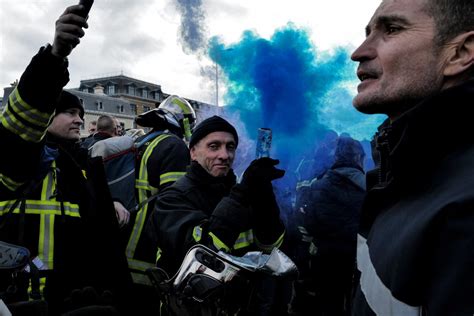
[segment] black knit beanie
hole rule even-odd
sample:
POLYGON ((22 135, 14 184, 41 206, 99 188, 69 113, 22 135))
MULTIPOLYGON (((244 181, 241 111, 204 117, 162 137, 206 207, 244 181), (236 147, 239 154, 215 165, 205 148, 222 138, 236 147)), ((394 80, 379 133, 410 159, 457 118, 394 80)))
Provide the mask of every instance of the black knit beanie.
POLYGON ((84 108, 81 103, 78 97, 71 93, 67 91, 63 90, 59 98, 58 99, 56 107, 56 115, 65 111, 71 108, 76 108, 80 110, 80 117, 83 118, 84 116, 84 108))
POLYGON ((193 130, 189 145, 189 148, 191 148, 202 139, 212 132, 227 132, 233 135, 235 140, 236 146, 238 145, 238 137, 236 129, 227 121, 219 116, 213 116, 206 119, 199 123, 193 130))

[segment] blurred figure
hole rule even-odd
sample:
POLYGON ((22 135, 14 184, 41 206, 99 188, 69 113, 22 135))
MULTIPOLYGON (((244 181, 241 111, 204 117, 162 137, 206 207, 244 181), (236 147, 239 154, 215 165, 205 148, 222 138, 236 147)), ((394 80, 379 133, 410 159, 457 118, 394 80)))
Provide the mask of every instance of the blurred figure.
POLYGON ((98 121, 94 120, 89 123, 88 132, 89 132, 89 136, 94 135, 97 130, 97 122, 98 121))
POLYGON ((84 139, 81 145, 82 148, 89 149, 97 142, 112 137, 119 136, 118 128, 122 128, 121 127, 116 118, 112 116, 108 115, 101 115, 97 121, 97 132, 90 137, 84 139))
POLYGON ((305 202, 299 205, 297 217, 300 247, 306 250, 307 255, 303 257, 305 261, 299 259, 302 273, 300 283, 296 285, 296 294, 293 309, 299 315, 349 315, 352 282, 356 256, 356 243, 360 208, 365 195, 365 175, 363 169, 365 154, 361 144, 357 141, 349 137, 338 137, 333 164, 319 179, 312 180, 305 202))

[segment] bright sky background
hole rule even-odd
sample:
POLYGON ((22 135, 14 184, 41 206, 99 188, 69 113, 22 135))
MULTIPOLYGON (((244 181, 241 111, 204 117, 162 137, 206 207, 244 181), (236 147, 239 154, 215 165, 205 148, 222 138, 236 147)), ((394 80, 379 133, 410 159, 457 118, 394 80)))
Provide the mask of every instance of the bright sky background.
MULTIPOLYGON (((215 104, 215 79, 202 75, 202 68, 212 64, 207 57, 183 53, 179 32, 181 16, 176 6, 176 0, 95 0, 89 19, 89 27, 82 41, 69 58, 71 79, 66 88, 78 88, 80 80, 124 73, 129 76, 161 85, 164 92, 175 94, 209 103, 215 104)), ((239 41, 244 30, 255 30, 261 37, 269 38, 275 30, 291 21, 297 26, 310 30, 313 43, 320 50, 331 50, 334 46, 356 47, 364 38, 364 28, 380 1, 376 0, 239 0, 202 0, 202 8, 205 15, 203 22, 207 30, 207 36, 220 36, 228 44, 239 41)), ((5 87, 19 77, 32 57, 43 44, 52 42, 56 20, 67 7, 77 1, 53 0, 0 0, 0 88, 5 87)), ((220 82, 220 97, 225 91, 224 83, 220 82)))

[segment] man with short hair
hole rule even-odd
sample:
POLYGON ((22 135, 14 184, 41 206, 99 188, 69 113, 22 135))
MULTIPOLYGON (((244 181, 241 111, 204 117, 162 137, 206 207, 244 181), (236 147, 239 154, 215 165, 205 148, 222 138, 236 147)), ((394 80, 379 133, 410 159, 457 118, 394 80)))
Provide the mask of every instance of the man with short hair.
POLYGON ((369 191, 362 210, 358 242, 357 265, 362 275, 355 299, 354 315, 474 315, 474 145, 472 135, 472 102, 474 95, 474 2, 469 0, 383 0, 366 27, 366 40, 352 53, 352 60, 359 62, 357 74, 361 82, 353 102, 356 109, 365 113, 384 113, 390 118, 379 127, 374 139, 374 150, 378 160, 377 169, 368 176, 369 191))
POLYGON ((279 209, 276 202, 271 181, 280 178, 284 175, 284 171, 274 168, 278 161, 268 158, 263 158, 252 162, 245 172, 241 183, 237 185, 235 175, 232 168, 238 143, 238 136, 234 127, 221 117, 214 116, 201 122, 194 130, 189 144, 192 162, 185 175, 159 195, 148 227, 148 231, 159 247, 157 264, 171 276, 177 271, 186 253, 193 245, 202 244, 216 250, 221 250, 234 255, 242 255, 251 250, 259 250, 269 253, 272 249, 281 245, 285 230, 279 216, 279 209))
POLYGON ((108 115, 101 115, 97 121, 97 132, 92 136, 85 139, 82 143, 81 147, 88 149, 90 149, 93 145, 99 141, 120 135, 118 133, 118 128, 117 126, 118 122, 115 117, 108 115))

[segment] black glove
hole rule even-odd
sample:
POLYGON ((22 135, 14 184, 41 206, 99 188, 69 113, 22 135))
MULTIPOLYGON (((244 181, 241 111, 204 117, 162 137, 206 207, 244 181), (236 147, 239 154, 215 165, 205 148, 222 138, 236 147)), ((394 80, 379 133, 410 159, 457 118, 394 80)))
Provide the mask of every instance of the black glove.
POLYGON ((265 157, 252 161, 248 168, 244 172, 241 183, 246 186, 251 190, 257 190, 260 186, 270 184, 272 180, 278 179, 284 176, 285 172, 284 170, 278 169, 274 166, 279 163, 279 160, 274 159, 265 157))

